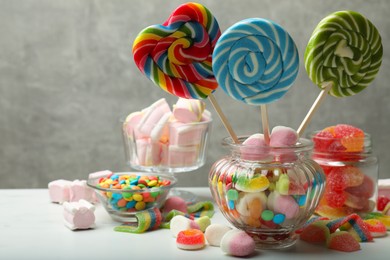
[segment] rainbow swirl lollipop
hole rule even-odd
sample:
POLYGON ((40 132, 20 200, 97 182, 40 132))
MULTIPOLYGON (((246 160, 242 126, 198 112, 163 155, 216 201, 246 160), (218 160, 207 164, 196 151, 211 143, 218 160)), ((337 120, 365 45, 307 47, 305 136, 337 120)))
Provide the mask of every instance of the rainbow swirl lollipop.
POLYGON ((224 32, 217 43, 213 55, 213 69, 217 80, 222 89, 230 96, 235 99, 251 105, 263 105, 274 101, 280 98, 289 90, 296 78, 299 67, 299 56, 295 43, 287 32, 279 25, 269 20, 258 18, 252 18, 238 22, 224 32))
POLYGON ((195 3, 187 3, 178 7, 162 25, 152 25, 141 31, 136 38, 133 45, 133 50, 134 60, 138 68, 150 79, 158 86, 164 90, 176 96, 184 98, 203 99, 212 93, 218 86, 212 70, 212 53, 216 43, 221 33, 217 21, 208 9, 202 5, 195 3))
POLYGON ((354 95, 367 87, 374 79, 379 70, 382 59, 383 49, 380 35, 377 29, 369 20, 359 13, 351 11, 338 11, 324 18, 316 27, 309 41, 304 55, 305 67, 310 78, 313 82, 322 89, 327 82, 332 84, 329 94, 336 97, 342 97, 354 95))

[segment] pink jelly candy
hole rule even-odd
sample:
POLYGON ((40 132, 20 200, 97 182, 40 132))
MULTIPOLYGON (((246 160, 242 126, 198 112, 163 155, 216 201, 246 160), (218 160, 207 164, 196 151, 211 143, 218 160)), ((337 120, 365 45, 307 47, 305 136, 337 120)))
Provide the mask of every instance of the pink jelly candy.
POLYGON ((356 196, 360 196, 365 198, 369 198, 373 196, 375 190, 375 186, 373 180, 369 177, 366 175, 364 175, 364 178, 362 184, 358 186, 353 187, 349 187, 344 190, 347 191, 347 192, 356 196))

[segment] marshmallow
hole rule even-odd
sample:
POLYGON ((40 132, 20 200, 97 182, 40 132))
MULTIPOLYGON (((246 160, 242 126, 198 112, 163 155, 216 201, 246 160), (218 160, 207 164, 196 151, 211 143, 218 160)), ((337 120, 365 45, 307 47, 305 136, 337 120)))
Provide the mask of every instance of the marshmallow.
POLYGON ((296 217, 299 213, 299 206, 298 204, 292 196, 288 195, 282 195, 275 191, 271 192, 268 196, 267 205, 268 208, 276 213, 280 213, 284 214, 286 219, 292 219, 296 217))
POLYGON ((86 200, 81 200, 77 202, 64 202, 63 206, 64 210, 63 213, 65 224, 68 228, 72 230, 81 229, 86 229, 93 228, 95 221, 95 217, 94 213, 95 207, 86 200))
POLYGON ((72 202, 76 202, 82 199, 87 201, 90 202, 96 202, 97 200, 95 196, 95 193, 93 189, 87 186, 87 184, 86 180, 75 180, 71 183, 70 188, 70 194, 69 201, 72 202))
POLYGON ((181 146, 169 145, 168 150, 168 165, 172 167, 177 167, 190 166, 195 164, 198 157, 198 155, 199 151, 198 146, 181 146))
POLYGON ((200 144, 207 130, 207 125, 205 124, 186 124, 179 122, 175 121, 177 122, 172 122, 170 125, 170 130, 169 141, 171 145, 185 146, 192 145, 196 145, 200 144))
POLYGON ((70 187, 72 183, 73 182, 66 180, 60 179, 48 183, 49 194, 50 198, 51 201, 57 203, 62 203, 70 200, 70 187))
POLYGON ((172 197, 167 198, 162 209, 162 213, 165 214, 166 214, 173 210, 177 210, 184 213, 187 213, 187 204, 185 200, 180 197, 176 196, 172 196, 172 197))
POLYGON ((167 142, 169 138, 169 132, 168 123, 172 115, 172 113, 171 112, 167 112, 162 116, 158 122, 153 128, 151 131, 150 137, 152 141, 156 142, 161 140, 163 142, 167 142))
POLYGON ((166 113, 171 112, 170 108, 168 104, 164 98, 162 98, 151 105, 146 111, 144 115, 140 121, 137 128, 140 132, 141 133, 150 136, 152 131, 155 126, 166 113))
POLYGON ((134 137, 139 138, 137 137, 142 137, 138 130, 136 130, 136 126, 138 125, 142 118, 144 114, 142 111, 138 111, 132 113, 127 116, 123 125, 125 132, 128 138, 132 139, 133 141, 134 137))
POLYGON ((248 234, 241 230, 234 229, 229 231, 223 236, 223 237, 220 244, 221 246, 222 251, 230 255, 242 257, 243 256, 248 256, 253 253, 254 253, 255 249, 255 243, 252 237, 251 238, 248 234))
POLYGON ((173 236, 174 237, 178 237, 176 236, 180 233, 178 232, 189 229, 196 229, 200 230, 200 228, 199 226, 195 221, 185 217, 181 215, 176 215, 178 216, 173 217, 170 222, 170 229, 173 236))
POLYGON ((205 236, 207 241, 209 245, 219 247, 223 236, 229 231, 232 229, 228 226, 220 224, 212 224, 208 226, 205 231, 205 236))
POLYGON ((104 171, 93 172, 95 173, 90 173, 88 177, 89 179, 93 179, 106 178, 112 175, 113 173, 112 171, 108 170, 102 170, 104 171))
POLYGON ((152 142, 151 139, 137 139, 136 142, 136 151, 138 162, 139 165, 146 166, 151 166, 160 164, 161 160, 161 151, 162 147, 160 142, 152 142))
POLYGON ((298 135, 296 131, 293 129, 289 127, 281 126, 277 126, 272 129, 272 131, 270 137, 270 146, 275 147, 287 147, 295 145, 298 139, 298 135))
POLYGON ((390 178, 386 179, 379 179, 378 182, 378 197, 384 196, 385 197, 390 198, 390 178))
POLYGON ((241 154, 241 158, 245 160, 257 160, 266 161, 272 159, 272 158, 269 154, 269 148, 265 141, 264 136, 263 134, 254 134, 249 137, 242 143, 242 147, 240 149, 241 154))
POLYGON ((177 102, 174 106, 173 113, 175 117, 178 121, 183 123, 198 122, 201 120, 203 112, 205 109, 205 104, 203 101, 195 99, 191 99, 179 98, 177 102))

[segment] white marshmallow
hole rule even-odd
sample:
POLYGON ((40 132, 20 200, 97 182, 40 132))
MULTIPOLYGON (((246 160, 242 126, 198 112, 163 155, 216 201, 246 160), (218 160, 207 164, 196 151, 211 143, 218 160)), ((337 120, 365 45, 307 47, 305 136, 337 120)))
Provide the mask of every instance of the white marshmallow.
POLYGON ((232 229, 229 226, 220 224, 212 224, 208 226, 205 231, 205 236, 207 241, 209 245, 219 247, 223 236, 229 231, 232 229))
POLYGON ((181 231, 189 229, 200 229, 199 225, 193 220, 190 219, 180 215, 176 215, 178 216, 173 217, 170 222, 170 230, 173 236, 176 238, 180 231, 181 231))

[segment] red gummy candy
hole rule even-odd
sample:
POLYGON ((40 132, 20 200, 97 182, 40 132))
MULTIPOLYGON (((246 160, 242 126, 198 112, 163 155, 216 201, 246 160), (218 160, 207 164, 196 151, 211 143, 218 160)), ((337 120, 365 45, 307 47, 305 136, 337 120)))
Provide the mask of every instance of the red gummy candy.
POLYGON ((338 124, 334 129, 334 133, 336 138, 341 138, 341 144, 346 148, 346 152, 360 152, 363 150, 364 142, 364 132, 360 129, 350 125, 342 124, 338 124))
POLYGON ((351 187, 358 186, 362 184, 364 179, 364 175, 360 170, 359 168, 352 166, 345 166, 341 167, 334 167, 332 171, 329 173, 328 178, 331 176, 334 176, 334 178, 339 178, 343 179, 343 184, 347 187, 351 187))
POLYGON ((347 186, 345 182, 345 180, 343 176, 343 172, 339 170, 339 167, 333 167, 333 169, 331 170, 327 176, 327 180, 326 185, 327 189, 338 192, 342 192, 347 186))
POLYGON ((337 231, 339 232, 332 233, 329 238, 327 244, 328 248, 340 251, 349 252, 360 250, 360 245, 358 241, 349 233, 346 231, 337 231))
POLYGON ((331 190, 326 190, 324 196, 325 199, 328 205, 331 207, 337 208, 341 208, 344 204, 346 200, 346 196, 343 192, 331 190))
POLYGON ((326 242, 330 234, 329 228, 326 225, 326 221, 317 221, 315 222, 310 224, 302 230, 302 232, 300 235, 300 239, 309 243, 322 243, 326 242))
POLYGON ((379 211, 383 211, 386 206, 390 201, 390 199, 384 196, 380 196, 377 201, 377 210, 379 211))

